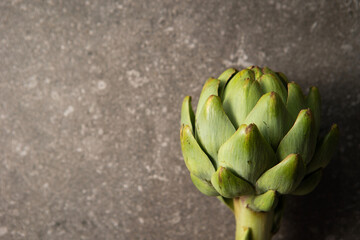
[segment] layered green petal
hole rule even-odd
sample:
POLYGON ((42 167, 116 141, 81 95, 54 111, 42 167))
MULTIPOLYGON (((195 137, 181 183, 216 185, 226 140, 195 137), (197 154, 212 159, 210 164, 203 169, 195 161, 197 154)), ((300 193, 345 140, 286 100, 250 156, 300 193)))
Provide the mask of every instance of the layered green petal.
POLYGON ((280 143, 277 150, 277 156, 279 161, 287 156, 292 153, 300 154, 305 164, 305 165, 309 163, 313 155, 315 147, 316 142, 316 138, 314 130, 314 122, 311 111, 310 109, 301 110, 293 126, 280 143))
POLYGON ((315 125, 315 129, 316 137, 319 131, 321 116, 320 118, 321 110, 321 99, 319 91, 317 87, 311 87, 308 95, 306 99, 308 107, 310 108, 313 114, 314 118, 315 125))
POLYGON ((201 145, 205 150, 211 157, 216 168, 218 165, 218 151, 220 147, 226 140, 232 136, 235 131, 235 129, 226 115, 222 107, 221 101, 219 97, 212 95, 208 99, 205 104, 196 121, 196 127, 197 137, 201 145))
POLYGON ((232 76, 238 72, 235 68, 230 68, 228 69, 227 69, 222 73, 220 75, 217 79, 221 81, 225 81, 225 83, 229 80, 230 80, 232 76))
POLYGON ((223 93, 226 85, 238 71, 237 70, 233 68, 230 68, 226 70, 218 77, 218 80, 220 80, 219 93, 220 98, 222 99, 223 93))
POLYGON ((306 176, 305 177, 300 184, 292 194, 295 195, 304 195, 308 194, 314 190, 320 182, 322 177, 322 169, 318 169, 318 170, 306 176))
POLYGON ((210 182, 212 176, 215 171, 214 167, 210 160, 200 147, 194 137, 192 133, 191 128, 187 125, 183 125, 180 132, 181 147, 185 163, 190 172, 194 175, 203 180, 210 182))
POLYGON ((249 207, 253 210, 258 212, 263 211, 263 212, 267 212, 275 208, 277 204, 278 200, 277 194, 276 191, 272 190, 268 190, 268 191, 260 195, 250 197, 247 201, 249 207))
POLYGON ((212 95, 218 96, 218 91, 220 84, 220 80, 212 78, 209 78, 204 85, 201 93, 199 99, 196 111, 196 119, 198 118, 203 106, 209 97, 212 95))
POLYGON ((181 125, 188 125, 191 129, 191 130, 194 134, 194 128, 195 118, 191 103, 191 98, 190 96, 186 96, 183 101, 181 111, 181 125))
POLYGON ((339 139, 339 132, 338 128, 336 124, 334 124, 331 128, 329 132, 325 137, 321 144, 318 146, 313 158, 307 167, 307 173, 312 172, 319 168, 323 168, 327 166, 331 159, 331 158, 335 151, 336 151, 339 139))
POLYGON ((246 125, 242 124, 239 128, 219 149, 218 160, 220 165, 230 170, 251 183, 255 183, 262 173, 273 166, 277 163, 275 154, 268 142, 262 136, 255 124, 246 125))
POLYGON ((257 188, 260 192, 265 192, 269 190, 274 190, 282 194, 287 194, 293 192, 299 184, 303 178, 305 173, 305 166, 299 154, 291 154, 288 156, 278 164, 264 173, 258 180, 256 184, 257 188))
POLYGON ((276 75, 276 73, 268 67, 263 67, 262 70, 263 74, 271 74, 276 75))
POLYGON ((278 93, 285 105, 287 98, 287 93, 286 89, 279 79, 278 78, 278 77, 273 74, 264 74, 257 80, 259 83, 263 92, 265 93, 272 92, 272 91, 278 93))
MULTIPOLYGON (((239 77, 234 77, 228 84, 225 90, 223 100, 223 106, 226 113, 236 129, 240 126, 246 117, 256 104, 260 98, 262 94, 259 83, 257 81, 246 78, 246 79, 239 77)), ((243 74, 246 76, 249 74, 243 74)))
POLYGON ((285 88, 287 88, 287 84, 289 83, 288 78, 281 72, 275 72, 269 68, 268 67, 264 67, 262 70, 263 74, 272 74, 282 83, 285 88))
POLYGON ((241 79, 243 80, 248 79, 255 80, 255 76, 253 71, 248 69, 244 69, 240 71, 241 72, 236 73, 232 79, 229 83, 230 85, 230 82, 236 79, 241 79))
POLYGON ((233 198, 238 197, 242 195, 253 194, 254 190, 251 184, 244 180, 236 176, 229 170, 223 167, 219 167, 219 168, 213 175, 211 179, 211 182, 214 187, 220 194, 221 195, 227 198, 233 198))
POLYGON ((301 110, 306 108, 305 99, 304 94, 303 94, 301 89, 300 86, 293 82, 288 84, 288 96, 287 100, 286 107, 291 117, 292 121, 293 123, 301 110))
POLYGON ((202 193, 208 196, 218 196, 219 194, 213 187, 210 182, 205 181, 199 178, 192 174, 190 174, 191 179, 196 188, 202 193))
POLYGON ((255 79, 257 80, 263 75, 262 71, 259 67, 255 66, 252 66, 248 68, 253 71, 255 75, 255 79))
POLYGON ((280 141, 288 130, 289 128, 287 121, 288 117, 288 113, 281 99, 278 94, 274 92, 270 92, 262 96, 247 117, 244 122, 246 124, 255 123, 259 130, 264 137, 271 145, 275 149, 280 141))

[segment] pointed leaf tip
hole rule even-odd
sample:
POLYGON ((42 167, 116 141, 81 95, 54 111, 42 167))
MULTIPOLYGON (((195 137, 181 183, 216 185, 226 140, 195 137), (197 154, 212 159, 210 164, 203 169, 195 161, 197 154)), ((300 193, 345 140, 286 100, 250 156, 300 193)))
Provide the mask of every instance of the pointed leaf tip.
POLYGON ((221 74, 220 75, 218 78, 218 80, 220 80, 223 84, 230 80, 238 71, 234 68, 230 68, 228 69, 227 69, 221 74))
POLYGON ((282 161, 270 169, 265 172, 258 180, 256 184, 257 188, 260 192, 265 192, 269 190, 275 190, 282 194, 287 194, 292 192, 297 187, 304 176, 305 172, 305 167, 300 155, 296 154, 291 154, 282 161))
POLYGON ((253 194, 254 190, 251 184, 240 178, 236 176, 230 171, 223 167, 219 167, 219 168, 213 175, 211 179, 211 182, 214 187, 223 197, 230 198, 238 197, 242 195, 253 194))
POLYGON ((280 161, 290 154, 295 153, 300 154, 305 164, 309 163, 313 155, 316 143, 316 137, 314 129, 314 121, 312 115, 311 109, 305 109, 301 110, 293 126, 281 141, 279 145, 276 153, 279 161, 280 161))
POLYGON ((220 80, 212 78, 209 78, 204 85, 201 93, 199 99, 196 111, 196 118, 198 118, 203 106, 209 97, 209 96, 213 95, 218 96, 218 91, 220 84, 220 80))
POLYGON ((245 130, 245 134, 249 134, 254 128, 255 126, 256 128, 256 125, 252 123, 250 124, 247 126, 246 126, 245 130))
POLYGON ((218 196, 219 194, 213 187, 210 182, 205 181, 199 178, 192 174, 190 174, 191 179, 196 188, 202 193, 208 196, 218 196))
POLYGON ((258 212, 262 211, 263 212, 267 212, 275 208, 277 204, 278 200, 278 198, 275 190, 269 190, 268 191, 260 195, 255 196, 251 197, 247 200, 248 202, 248 207, 249 207, 253 210, 258 212))
POLYGON ((255 106, 248 115, 244 121, 245 124, 255 123, 261 133, 264 137, 271 145, 275 149, 276 149, 280 141, 288 130, 289 128, 287 122, 288 117, 288 113, 279 95, 273 91, 263 95, 258 101, 255 106))
POLYGON ((233 77, 238 71, 237 70, 233 68, 230 68, 226 70, 218 77, 218 80, 220 80, 219 90, 218 90, 220 98, 223 99, 223 95, 225 88, 225 87, 227 84, 233 77))
POLYGON ((337 149, 338 144, 339 140, 339 130, 337 125, 333 124, 329 132, 325 137, 322 142, 318 145, 313 158, 307 167, 307 172, 309 173, 314 171, 320 168, 325 168, 328 164, 330 162, 331 158, 337 149))
POLYGON ((262 68, 262 72, 265 74, 274 74, 275 72, 268 67, 266 66, 262 68))
POLYGON ((267 73, 267 74, 262 75, 258 81, 264 93, 272 92, 273 91, 277 93, 281 98, 284 104, 286 103, 287 97, 287 92, 285 87, 284 86, 275 74, 271 73, 267 73))
POLYGON ((236 132, 220 147, 218 156, 220 165, 227 168, 246 180, 252 183, 255 183, 262 173, 271 167, 276 164, 276 157, 269 143, 263 138, 256 125, 252 123, 248 125, 244 124, 240 126, 236 132))
POLYGON ((223 106, 226 113, 236 129, 241 125, 246 117, 253 108, 261 96, 262 92, 260 86, 258 82, 249 78, 250 74, 242 71, 235 76, 228 84, 225 89, 223 99, 223 106))
POLYGON ((259 67, 255 66, 252 66, 248 68, 253 71, 255 75, 255 80, 257 80, 263 75, 262 71, 259 67))
POLYGON ((301 109, 305 109, 306 107, 304 94, 303 94, 301 89, 300 86, 293 82, 287 84, 288 88, 288 96, 287 100, 286 107, 289 112, 291 117, 291 121, 294 122, 297 116, 301 109))

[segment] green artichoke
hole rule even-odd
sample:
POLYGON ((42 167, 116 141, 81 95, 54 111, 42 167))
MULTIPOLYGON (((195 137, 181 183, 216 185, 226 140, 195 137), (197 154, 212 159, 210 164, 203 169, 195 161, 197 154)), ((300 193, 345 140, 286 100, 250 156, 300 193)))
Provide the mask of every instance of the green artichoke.
POLYGON ((180 138, 184 160, 194 184, 203 195, 216 196, 233 210, 237 222, 236 239, 248 239, 257 240, 270 239, 278 231, 284 202, 284 194, 303 195, 310 193, 318 184, 322 176, 322 170, 328 163, 336 148, 338 141, 338 127, 334 124, 327 135, 323 138, 318 138, 320 122, 320 95, 317 87, 311 87, 306 97, 299 86, 293 82, 289 82, 285 75, 279 72, 275 72, 266 67, 261 68, 253 66, 241 71, 231 68, 222 73, 217 79, 211 77, 206 81, 199 98, 195 114, 192 109, 190 96, 185 97, 182 105, 180 138))

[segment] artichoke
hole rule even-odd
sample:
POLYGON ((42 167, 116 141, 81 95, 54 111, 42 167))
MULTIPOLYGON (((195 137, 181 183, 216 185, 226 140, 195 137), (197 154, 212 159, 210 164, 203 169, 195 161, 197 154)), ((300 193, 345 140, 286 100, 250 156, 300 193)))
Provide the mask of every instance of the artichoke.
POLYGON ((322 138, 318 137, 320 125, 320 95, 317 87, 311 87, 306 97, 297 83, 289 81, 283 73, 273 71, 267 67, 261 68, 253 66, 241 71, 231 68, 222 73, 217 79, 210 77, 202 88, 195 114, 192 109, 190 95, 184 98, 181 111, 181 129, 180 134, 181 146, 185 163, 189 171, 192 181, 198 190, 207 196, 216 196, 229 207, 233 210, 236 221, 236 239, 264 240, 269 239, 278 231, 284 203, 284 196, 289 194, 296 195, 304 195, 312 192, 321 180, 323 168, 327 165, 337 146, 339 133, 336 123, 332 126, 328 134, 322 138))

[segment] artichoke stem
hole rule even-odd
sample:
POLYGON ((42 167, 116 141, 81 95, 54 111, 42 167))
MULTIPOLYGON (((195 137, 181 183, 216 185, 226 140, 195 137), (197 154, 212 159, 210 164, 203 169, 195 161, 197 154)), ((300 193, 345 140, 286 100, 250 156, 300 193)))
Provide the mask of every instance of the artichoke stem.
POLYGON ((274 215, 274 211, 272 210, 268 212, 256 212, 247 207, 246 198, 248 198, 247 196, 243 196, 239 198, 234 198, 234 213, 236 221, 236 240, 242 240, 246 239, 253 240, 269 240, 273 237, 271 231, 273 223, 274 215))

